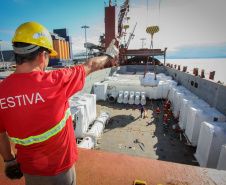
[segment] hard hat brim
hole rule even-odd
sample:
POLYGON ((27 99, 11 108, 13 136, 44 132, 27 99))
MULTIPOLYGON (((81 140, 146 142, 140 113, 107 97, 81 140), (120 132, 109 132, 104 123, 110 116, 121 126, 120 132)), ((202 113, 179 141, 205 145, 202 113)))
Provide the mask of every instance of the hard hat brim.
POLYGON ((58 54, 55 50, 51 50, 50 56, 57 56, 58 54))

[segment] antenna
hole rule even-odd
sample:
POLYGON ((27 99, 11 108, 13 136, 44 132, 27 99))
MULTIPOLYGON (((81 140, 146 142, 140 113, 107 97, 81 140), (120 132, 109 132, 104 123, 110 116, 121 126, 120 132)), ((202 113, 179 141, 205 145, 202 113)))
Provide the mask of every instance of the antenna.
POLYGON ((142 40, 142 48, 143 50, 143 45, 145 45, 144 40, 146 40, 146 38, 142 38, 139 40, 142 40))

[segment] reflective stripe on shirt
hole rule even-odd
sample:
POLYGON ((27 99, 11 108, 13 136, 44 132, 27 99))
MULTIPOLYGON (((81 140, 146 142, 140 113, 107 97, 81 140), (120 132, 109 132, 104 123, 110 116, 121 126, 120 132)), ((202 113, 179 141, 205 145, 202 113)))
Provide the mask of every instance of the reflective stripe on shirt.
POLYGON ((67 119, 68 119, 71 114, 70 108, 68 108, 65 113, 65 114, 64 118, 60 121, 60 123, 56 125, 56 126, 42 134, 35 136, 31 136, 27 138, 23 139, 22 139, 11 137, 10 138, 14 143, 22 145, 30 145, 35 143, 39 143, 47 140, 51 137, 55 135, 61 131, 62 129, 66 124, 67 119))

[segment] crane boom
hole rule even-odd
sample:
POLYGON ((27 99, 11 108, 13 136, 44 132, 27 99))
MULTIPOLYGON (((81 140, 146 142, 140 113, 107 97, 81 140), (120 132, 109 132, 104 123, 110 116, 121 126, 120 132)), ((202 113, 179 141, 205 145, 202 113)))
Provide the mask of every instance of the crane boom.
POLYGON ((133 29, 133 30, 130 34, 129 38, 126 45, 126 48, 128 48, 131 40, 133 38, 135 29, 137 24, 137 21, 133 29))
POLYGON ((122 36, 123 25, 124 19, 128 12, 129 12, 130 0, 125 0, 124 4, 120 7, 120 9, 118 21, 118 38, 121 38, 122 36))

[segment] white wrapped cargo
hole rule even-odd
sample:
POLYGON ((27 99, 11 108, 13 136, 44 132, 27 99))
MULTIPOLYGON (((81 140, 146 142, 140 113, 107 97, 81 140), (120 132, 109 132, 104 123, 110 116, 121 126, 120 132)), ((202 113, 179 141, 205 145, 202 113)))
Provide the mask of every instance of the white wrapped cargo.
POLYGON ((193 146, 197 146, 198 141, 199 137, 200 130, 201 124, 203 121, 207 121, 212 122, 212 121, 216 122, 225 122, 225 116, 214 108, 192 108, 192 106, 189 110, 188 115, 186 128, 185 133, 187 136, 192 145, 193 146))
POLYGON ((156 99, 154 100, 163 98, 165 99, 167 96, 169 92, 170 87, 173 83, 174 86, 175 84, 173 81, 169 80, 165 81, 159 81, 158 86, 156 87, 149 87, 147 90, 149 91, 146 91, 146 96, 150 98, 148 99, 156 99))
POLYGON ((149 87, 147 88, 146 89, 146 96, 150 99, 155 99, 156 95, 157 87, 149 87))
POLYGON ((122 103, 123 101, 123 91, 119 91, 119 95, 117 101, 118 103, 122 103))
POLYGON ((108 84, 108 86, 112 87, 110 86, 114 87, 127 86, 132 86, 136 85, 140 86, 141 84, 139 80, 134 80, 134 82, 131 78, 131 80, 127 79, 118 79, 115 81, 105 81, 103 82, 108 84))
POLYGON ((84 135, 85 137, 78 145, 79 148, 91 149, 95 147, 95 145, 97 142, 97 140, 100 136, 106 124, 110 117, 110 116, 109 112, 102 112, 100 116, 96 119, 91 129, 84 135))
POLYGON ((156 99, 154 100, 163 98, 165 99, 168 93, 170 85, 169 84, 167 81, 159 81, 159 83, 157 87, 156 88, 155 94, 156 92, 154 99, 156 99))
MULTIPOLYGON (((155 99, 166 98, 169 92, 169 87, 172 86, 176 86, 177 84, 171 77, 167 76, 164 74, 157 74, 158 80, 154 80, 154 73, 147 73, 144 79, 142 75, 122 75, 113 77, 109 77, 105 78, 105 82, 103 82, 107 84, 107 92, 104 94, 112 94, 116 92, 122 91, 125 92, 125 91, 144 92, 146 93, 146 97, 149 97, 149 99, 155 99), (162 78, 165 81, 161 81, 162 78)), ((97 99, 101 99, 99 98, 99 95, 97 99)), ((97 88, 98 92, 99 88, 97 88)))
POLYGON ((130 91, 129 102, 129 104, 134 104, 135 102, 135 97, 134 99, 135 94, 134 91, 130 91))
POLYGON ((166 80, 166 83, 167 81, 170 86, 169 89, 171 86, 175 86, 173 87, 177 86, 178 83, 176 81, 172 80, 166 80))
MULTIPOLYGON (((198 162, 201 167, 216 168, 218 163, 222 146, 222 145, 226 143, 226 122, 202 122, 196 152, 194 155, 198 162)), ((226 161, 226 159, 223 160, 226 161)))
POLYGON ((159 81, 163 81, 172 80, 172 77, 170 76, 160 76, 158 77, 157 75, 157 80, 159 81))
MULTIPOLYGON (((140 86, 140 84, 141 84, 138 76, 133 77, 132 75, 129 79, 127 75, 122 75, 118 77, 109 77, 105 78, 105 79, 104 83, 107 83, 110 90, 111 88, 112 87, 117 88, 122 86, 124 87, 133 86, 135 85, 140 86)), ((122 89, 123 91, 128 90, 126 89, 122 89)), ((118 89, 113 89, 116 91, 118 91, 118 89)))
POLYGON ((125 104, 127 104, 129 99, 129 91, 124 91, 124 95, 123 102, 125 104))
POLYGON ((226 159, 225 161, 226 157, 226 144, 222 145, 220 154, 217 167, 218 170, 226 170, 226 159))
POLYGON ((138 105, 140 104, 140 92, 136 92, 135 95, 135 104, 138 105))
POLYGON ((140 81, 139 79, 135 80, 124 78, 126 79, 122 79, 127 75, 123 75, 116 81, 106 81, 105 83, 109 84, 107 86, 107 94, 113 94, 115 92, 124 91, 122 92, 127 91, 138 91, 142 92, 143 90, 145 93, 146 87, 142 86, 141 85, 140 81))
POLYGON ((94 94, 77 94, 73 96, 69 99, 69 101, 71 112, 72 118, 75 131, 76 138, 83 138, 83 136, 87 131, 89 126, 96 118, 96 95, 94 94))
POLYGON ((174 96, 175 92, 179 92, 177 91, 183 92, 187 92, 185 91, 189 92, 191 91, 189 91, 183 86, 170 86, 170 88, 168 98, 171 102, 171 107, 173 110, 174 106, 174 96))
POLYGON ((174 104, 174 108, 173 113, 175 118, 178 118, 179 111, 181 115, 181 113, 183 110, 182 108, 181 110, 182 99, 186 98, 189 99, 198 99, 199 97, 194 94, 190 92, 176 92, 175 95, 174 104))
POLYGON ((114 77, 110 76, 105 78, 104 81, 108 82, 109 81, 116 81, 120 82, 125 81, 123 82, 128 81, 132 81, 130 80, 135 81, 139 81, 139 77, 143 75, 122 75, 116 74, 114 75, 112 76, 114 77))
POLYGON ((146 105, 146 93, 145 92, 141 92, 141 105, 146 105))
POLYGON ((170 94, 170 90, 174 87, 176 87, 178 83, 176 81, 172 80, 166 80, 165 83, 167 83, 168 86, 166 90, 164 92, 166 93, 163 93, 163 97, 161 98, 167 99, 171 101, 170 97, 171 99, 170 94))
POLYGON ((173 100, 173 94, 176 89, 187 89, 183 86, 170 86, 170 89, 168 97, 172 103, 173 100))
POLYGON ((94 94, 96 94, 96 100, 106 100, 107 98, 107 83, 96 82, 98 83, 94 83, 94 94))
POLYGON ((166 75, 165 73, 158 73, 157 75, 156 73, 156 78, 159 82, 160 81, 167 76, 166 75))
POLYGON ((154 75, 147 75, 147 73, 144 79, 143 76, 140 76, 140 82, 142 86, 157 86, 158 81, 154 79, 154 75))
POLYGON ((103 80, 108 83, 108 82, 113 83, 117 83, 115 84, 119 85, 123 83, 127 83, 128 81, 128 83, 132 82, 136 83, 140 83, 140 77, 142 77, 142 75, 121 75, 112 77, 107 77, 103 80))
POLYGON ((159 83, 159 87, 157 88, 162 88, 162 91, 159 91, 159 94, 161 94, 161 98, 166 99, 168 99, 169 94, 170 90, 170 88, 174 86, 175 87, 177 86, 177 82, 173 80, 167 80, 165 81, 160 81, 159 83))
POLYGON ((197 99, 193 100, 185 98, 186 99, 182 99, 181 108, 182 111, 180 113, 179 125, 182 130, 185 130, 186 128, 188 113, 190 107, 196 108, 200 107, 201 108, 206 108, 210 107, 210 105, 201 99, 197 99))
POLYGON ((88 130, 88 124, 85 119, 85 116, 83 115, 87 114, 85 112, 85 105, 76 104, 74 103, 75 106, 70 106, 71 114, 72 117, 74 130, 76 138, 83 138, 83 134, 88 130))
POLYGON ((154 74, 155 76, 154 72, 147 72, 145 76, 145 77, 150 78, 148 77, 153 77, 154 79, 154 74))

